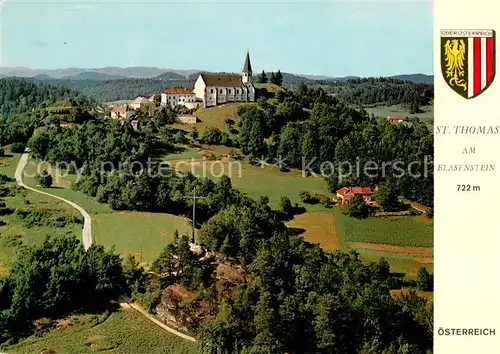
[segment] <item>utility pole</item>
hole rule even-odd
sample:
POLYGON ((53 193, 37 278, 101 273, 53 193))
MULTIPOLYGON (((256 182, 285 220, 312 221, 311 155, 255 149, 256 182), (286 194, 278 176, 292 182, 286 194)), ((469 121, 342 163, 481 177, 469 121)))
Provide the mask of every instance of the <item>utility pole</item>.
POLYGON ((203 199, 207 197, 202 197, 196 196, 196 187, 193 188, 193 193, 191 197, 185 197, 188 198, 192 198, 193 200, 192 220, 192 243, 195 244, 195 226, 196 208, 196 200, 199 199, 203 199))

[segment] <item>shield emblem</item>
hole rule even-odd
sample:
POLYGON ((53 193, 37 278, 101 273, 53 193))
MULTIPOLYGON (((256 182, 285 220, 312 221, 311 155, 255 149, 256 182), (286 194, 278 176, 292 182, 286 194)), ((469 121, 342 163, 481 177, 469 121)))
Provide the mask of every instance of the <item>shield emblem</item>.
POLYGON ((486 90, 493 82, 495 75, 495 30, 441 30, 441 67, 444 78, 449 87, 466 99, 471 99, 477 97, 486 90))

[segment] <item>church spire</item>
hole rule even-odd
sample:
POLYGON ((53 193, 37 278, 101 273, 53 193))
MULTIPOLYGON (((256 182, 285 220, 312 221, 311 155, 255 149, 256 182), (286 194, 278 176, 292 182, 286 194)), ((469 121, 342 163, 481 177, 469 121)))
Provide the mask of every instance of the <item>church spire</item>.
POLYGON ((249 52, 247 48, 247 52, 243 68, 242 73, 242 81, 245 83, 247 83, 251 81, 252 74, 252 70, 249 52))
POLYGON ((249 52, 247 49, 247 52, 244 64, 243 71, 241 72, 252 73, 251 63, 250 60, 249 52))

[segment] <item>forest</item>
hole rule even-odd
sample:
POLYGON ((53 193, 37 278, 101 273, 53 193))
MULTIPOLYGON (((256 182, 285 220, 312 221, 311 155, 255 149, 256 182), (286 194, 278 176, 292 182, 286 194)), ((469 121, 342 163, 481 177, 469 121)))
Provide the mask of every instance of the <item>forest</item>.
MULTIPOLYGON (((425 83, 415 83, 395 78, 357 78, 333 80, 315 80, 286 73, 281 74, 280 86, 289 89, 293 89, 302 84, 319 86, 340 99, 355 105, 388 105, 403 104, 418 114, 418 107, 431 105, 433 97, 433 85, 425 83)), ((92 79, 90 75, 83 75, 77 78, 47 79, 40 81, 33 79, 10 78, 6 80, 32 80, 32 85, 50 87, 54 97, 57 91, 70 94, 70 90, 76 90, 82 95, 101 103, 122 100, 131 100, 139 96, 149 97, 170 87, 183 87, 192 88, 199 74, 195 73, 186 78, 174 73, 166 73, 154 78, 124 78, 112 80, 92 79)), ((264 81, 261 73, 254 75, 254 82, 268 82, 275 73, 269 72, 264 72, 264 81)), ((25 92, 29 92, 35 87, 31 87, 25 92)), ((32 102, 31 98, 27 98, 27 102, 32 102)), ((5 86, 12 87, 11 82, 5 86)), ((5 103, 10 99, 4 98, 5 103)), ((0 107, 2 104, 0 96, 0 107)), ((2 84, 0 80, 0 88, 2 84)))
POLYGON ((373 105, 385 105, 390 106, 400 104, 410 109, 411 113, 419 113, 419 107, 432 104, 434 95, 434 85, 423 83, 414 83, 393 78, 382 78, 366 78, 350 79, 344 82, 333 83, 326 86, 326 90, 332 94, 337 98, 355 105, 360 105, 364 106, 373 105))

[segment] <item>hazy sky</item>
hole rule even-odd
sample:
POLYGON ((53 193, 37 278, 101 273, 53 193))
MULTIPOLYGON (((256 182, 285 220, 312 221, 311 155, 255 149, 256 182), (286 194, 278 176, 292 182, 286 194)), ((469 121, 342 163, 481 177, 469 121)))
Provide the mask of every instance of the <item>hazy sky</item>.
POLYGON ((211 1, 124 1, 80 2, 74 1, 44 2, 0 0, 2 4, 2 42, 1 65, 49 69, 69 67, 142 66, 182 69, 202 69, 212 71, 241 71, 247 47, 250 51, 254 72, 279 70, 287 72, 336 76, 384 76, 408 73, 433 73, 432 2, 358 1, 299 2, 211 1))

